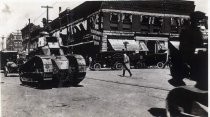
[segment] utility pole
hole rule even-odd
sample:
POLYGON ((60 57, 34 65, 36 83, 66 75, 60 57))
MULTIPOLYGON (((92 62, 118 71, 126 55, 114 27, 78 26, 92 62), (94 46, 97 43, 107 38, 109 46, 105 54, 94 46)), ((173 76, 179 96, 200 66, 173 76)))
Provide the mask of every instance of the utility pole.
POLYGON ((4 48, 4 38, 6 37, 2 36, 2 43, 1 41, 2 47, 2 51, 4 48))
POLYGON ((62 18, 60 16, 61 11, 61 7, 59 7, 59 29, 61 33, 61 20, 62 18))
POLYGON ((30 42, 31 38, 30 40, 31 36, 30 32, 31 34, 31 30, 30 27, 31 29, 30 24, 30 18, 28 19, 29 23, 28 28, 29 34, 28 47, 28 54, 29 56, 30 48, 30 42))
POLYGON ((47 18, 46 16, 47 20, 47 24, 48 24, 49 18, 49 8, 54 8, 51 6, 46 5, 48 6, 41 6, 41 8, 46 8, 47 10, 47 18))

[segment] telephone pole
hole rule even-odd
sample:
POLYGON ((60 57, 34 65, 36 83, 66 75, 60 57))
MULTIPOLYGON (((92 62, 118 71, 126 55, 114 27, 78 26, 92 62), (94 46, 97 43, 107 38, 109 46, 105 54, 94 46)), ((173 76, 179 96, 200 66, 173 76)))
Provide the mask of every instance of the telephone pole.
POLYGON ((1 39, 2 37, 2 43, 1 41, 2 47, 2 51, 4 48, 4 38, 6 37, 2 36, 1 39))
POLYGON ((54 8, 51 6, 46 5, 48 6, 41 6, 41 8, 46 8, 47 10, 47 18, 46 16, 47 20, 47 24, 48 24, 49 18, 49 8, 54 8))
POLYGON ((30 24, 30 18, 27 20, 29 21, 28 28, 29 35, 28 46, 28 56, 30 51, 30 47, 31 35, 31 31, 30 27, 31 29, 30 24))

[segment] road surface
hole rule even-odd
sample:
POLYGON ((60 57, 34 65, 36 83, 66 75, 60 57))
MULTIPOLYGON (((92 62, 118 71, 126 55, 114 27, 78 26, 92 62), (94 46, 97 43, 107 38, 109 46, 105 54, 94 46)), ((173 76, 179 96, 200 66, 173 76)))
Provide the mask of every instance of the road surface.
MULTIPOLYGON (((81 82, 79 86, 73 87, 63 87, 57 88, 51 87, 47 87, 43 89, 38 89, 32 86, 24 86, 20 84, 19 77, 14 75, 5 78, 1 72, 1 113, 2 117, 149 117, 158 116, 165 117, 165 99, 168 93, 174 86, 169 85, 167 81, 171 78, 170 73, 168 69, 132 69, 133 76, 128 78, 128 72, 126 77, 121 77, 122 71, 113 71, 106 69, 99 71, 87 71, 87 75, 85 79, 81 82)), ((193 85, 195 83, 186 79, 187 84, 193 85)))

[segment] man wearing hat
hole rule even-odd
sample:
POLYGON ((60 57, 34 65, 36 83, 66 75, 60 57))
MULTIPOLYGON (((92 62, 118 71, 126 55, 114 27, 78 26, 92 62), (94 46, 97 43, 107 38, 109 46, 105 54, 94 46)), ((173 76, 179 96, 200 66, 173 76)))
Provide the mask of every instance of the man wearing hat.
POLYGON ((199 48, 205 48, 204 43, 204 41, 202 33, 200 30, 201 24, 203 20, 206 17, 204 12, 196 11, 190 14, 190 26, 186 27, 185 29, 181 31, 179 39, 180 39, 180 45, 179 47, 181 55, 182 67, 181 66, 179 72, 173 79, 169 81, 170 84, 178 86, 185 85, 184 81, 183 83, 184 75, 182 74, 186 73, 184 67, 185 66, 187 66, 189 70, 189 74, 191 79, 196 81, 197 82, 196 87, 202 89, 206 90, 208 87, 208 61, 207 52, 201 52, 201 54, 199 53, 196 54, 196 50, 199 48), (207 54, 202 54, 205 53, 207 54))

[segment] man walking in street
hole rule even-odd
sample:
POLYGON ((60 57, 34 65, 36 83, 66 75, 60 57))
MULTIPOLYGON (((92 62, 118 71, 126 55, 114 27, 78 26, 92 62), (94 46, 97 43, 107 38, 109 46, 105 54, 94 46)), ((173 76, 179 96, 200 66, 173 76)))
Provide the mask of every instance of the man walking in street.
MULTIPOLYGON (((123 56, 123 75, 122 75, 124 78, 126 69, 129 73, 131 78, 132 74, 130 70, 130 60, 126 53, 124 53, 123 56)), ((124 52, 124 48, 122 51, 124 52)))

